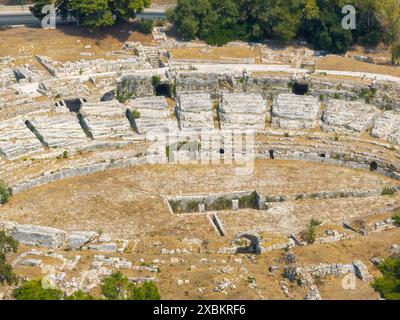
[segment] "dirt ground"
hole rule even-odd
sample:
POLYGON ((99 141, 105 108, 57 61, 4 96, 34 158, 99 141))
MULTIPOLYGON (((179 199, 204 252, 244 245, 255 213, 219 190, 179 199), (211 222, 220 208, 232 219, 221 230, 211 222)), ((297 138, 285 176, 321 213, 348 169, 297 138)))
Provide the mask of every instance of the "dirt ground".
POLYGON ((238 59, 236 60, 254 58, 259 63, 261 58, 261 53, 260 48, 236 47, 217 47, 211 48, 207 47, 205 48, 187 48, 171 49, 172 59, 179 61, 180 60, 187 60, 185 59, 193 60, 218 61, 231 60, 238 59))
MULTIPOLYGON (((247 176, 237 176, 234 166, 222 165, 207 166, 203 165, 183 165, 178 168, 174 165, 148 165, 137 168, 132 168, 99 173, 83 177, 77 177, 42 186, 14 196, 7 205, 0 208, 0 220, 14 220, 18 222, 58 227, 67 230, 103 230, 117 237, 130 239, 153 233, 163 237, 172 234, 181 239, 190 236, 202 238, 215 236, 206 215, 172 215, 168 212, 161 196, 191 195, 249 190, 257 190, 266 195, 289 194, 301 192, 330 191, 340 191, 351 188, 365 190, 392 186, 400 183, 371 172, 327 165, 292 161, 274 161, 260 160, 255 162, 254 174, 247 176)), ((274 204, 270 213, 266 214, 256 212, 254 220, 250 219, 240 222, 234 217, 227 218, 227 227, 235 233, 243 222, 247 221, 251 223, 243 226, 247 229, 261 228, 266 231, 272 231, 276 228, 282 232, 296 231, 305 224, 312 215, 323 217, 327 222, 367 215, 381 208, 385 208, 397 201, 397 197, 377 197, 369 199, 344 199, 315 201, 309 200, 274 204)))
MULTIPOLYGON (((141 239, 139 246, 122 254, 114 253, 107 256, 123 257, 137 266, 144 265, 154 265, 153 260, 158 258, 159 273, 153 274, 143 271, 139 271, 120 269, 127 277, 154 277, 158 288, 163 299, 263 299, 272 300, 303 299, 307 293, 308 289, 297 284, 286 282, 289 288, 290 296, 284 295, 279 283, 285 265, 284 256, 284 250, 278 250, 257 255, 233 254, 216 254, 204 248, 198 250, 189 255, 160 255, 159 248, 152 251, 143 246, 143 242, 149 242, 161 239, 157 238, 141 239), (227 289, 225 293, 214 290, 220 282, 228 280, 235 285, 235 289, 227 289), (273 275, 267 271, 270 266, 278 267, 273 275), (257 286, 253 287, 249 286, 250 279, 255 279, 257 286), (187 284, 181 285, 177 284, 179 279, 188 280, 187 284)), ((400 233, 395 229, 384 233, 374 234, 330 244, 320 245, 316 244, 304 247, 297 247, 293 249, 298 266, 303 267, 324 263, 338 263, 351 264, 355 259, 360 260, 367 265, 369 273, 378 278, 381 274, 368 259, 374 256, 386 257, 390 246, 394 243, 400 243, 400 233)), ((324 300, 376 300, 378 295, 372 288, 370 282, 355 281, 355 287, 349 288, 343 287, 343 278, 324 277, 314 280, 324 300)), ((67 279, 78 276, 81 271, 88 270, 96 253, 88 251, 62 251, 63 256, 70 259, 79 254, 82 258, 78 265, 71 271, 67 272, 67 279)), ((44 275, 38 267, 16 266, 15 271, 19 276, 31 278, 39 278, 44 275)), ((10 255, 8 260, 13 261, 20 254, 31 248, 21 245, 18 253, 10 255)), ((44 256, 28 256, 37 259, 41 259, 43 263, 57 265, 58 261, 47 261, 44 256)), ((169 243, 169 239, 164 239, 159 243, 163 247, 169 243)), ((182 243, 175 243, 175 248, 182 247, 182 243)), ((99 293, 98 287, 92 293, 99 293)))
POLYGON ((27 27, 23 27, 0 29, 0 43, 7 44, 0 46, 0 56, 12 56, 16 58, 16 63, 30 63, 35 54, 44 55, 61 62, 104 58, 110 58, 111 51, 121 50, 123 43, 127 41, 139 41, 144 44, 149 45, 153 44, 153 40, 152 35, 145 35, 137 32, 134 24, 125 24, 127 25, 109 28, 99 33, 91 33, 81 28, 77 28, 73 26, 59 26, 54 30, 47 30, 39 28, 27 27), (83 56, 79 54, 82 52, 96 53, 92 56, 83 56), (91 48, 85 49, 86 46, 91 48))
POLYGON ((345 71, 360 72, 374 73, 378 74, 382 74, 400 77, 400 68, 398 67, 372 64, 358 61, 354 59, 350 58, 332 56, 328 56, 318 60, 316 67, 316 69, 327 70, 345 71))

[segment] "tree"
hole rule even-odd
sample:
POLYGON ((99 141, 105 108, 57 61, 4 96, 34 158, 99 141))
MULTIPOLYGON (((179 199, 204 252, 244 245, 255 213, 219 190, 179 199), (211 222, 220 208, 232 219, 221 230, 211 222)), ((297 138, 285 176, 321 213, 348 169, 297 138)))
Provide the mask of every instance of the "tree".
POLYGON ((350 4, 356 8, 357 14, 356 28, 353 32, 353 40, 363 45, 369 45, 374 46, 378 44, 382 41, 383 37, 383 32, 382 27, 378 18, 376 14, 379 4, 378 0, 342 0, 341 5, 350 4))
POLYGON ((101 286, 101 290, 103 295, 110 300, 124 300, 127 298, 130 286, 128 279, 120 272, 116 272, 103 279, 101 286))
POLYGON ((127 21, 131 18, 135 17, 137 13, 141 13, 142 12, 144 7, 149 7, 151 3, 151 0, 115 0, 111 2, 112 4, 114 14, 115 13, 118 20, 122 20, 127 21))
POLYGON ((346 52, 353 42, 352 31, 343 29, 341 23, 343 16, 342 16, 340 3, 336 0, 322 0, 318 2, 319 10, 319 17, 305 21, 302 29, 302 33, 310 44, 311 44, 317 49, 339 54, 346 52))
POLYGON ((302 232, 302 238, 309 244, 311 244, 315 242, 316 236, 316 232, 315 230, 317 226, 321 225, 322 222, 314 218, 311 218, 308 225, 306 230, 302 232))
POLYGON ((63 297, 63 292, 58 289, 48 288, 44 288, 42 284, 42 280, 38 279, 39 280, 34 280, 26 281, 18 288, 14 290, 13 295, 17 300, 61 300, 63 297))
POLYGON ((392 62, 395 63, 397 58, 396 56, 397 48, 400 44, 400 0, 381 0, 377 8, 377 14, 379 21, 380 21, 385 32, 385 39, 391 49, 392 55, 392 62))
POLYGON ((11 237, 6 234, 2 229, 0 232, 0 285, 6 283, 11 285, 12 284, 17 283, 17 276, 13 273, 12 268, 6 261, 6 254, 13 252, 17 252, 18 246, 18 242, 11 237))
POLYGON ((155 284, 151 282, 144 282, 142 286, 138 287, 133 285, 131 289, 131 291, 129 299, 132 300, 160 300, 160 295, 157 288, 155 284))
POLYGON ((91 30, 102 28, 114 25, 118 21, 127 21, 132 18, 135 18, 137 13, 142 12, 144 7, 150 6, 152 0, 33 0, 33 5, 30 9, 34 16, 41 20, 45 15, 40 12, 44 6, 50 4, 54 4, 57 14, 63 18, 73 17, 77 19, 77 25, 81 24, 91 30))
POLYGON ((169 12, 169 19, 173 21, 178 32, 184 39, 189 40, 199 37, 203 38, 207 35, 209 30, 216 15, 213 11, 209 0, 178 0, 177 5, 174 10, 169 12))
POLYGON ((139 22, 138 27, 138 31, 144 34, 151 34, 153 29, 153 22, 154 21, 150 20, 141 19, 139 22))
POLYGON ((94 29, 107 27, 115 24, 115 19, 112 11, 109 5, 109 0, 70 0, 70 8, 76 12, 76 18, 78 19, 79 23, 85 26, 90 30, 93 31, 94 29))
POLYGON ((33 6, 32 5, 29 9, 34 16, 40 20, 41 20, 48 14, 43 14, 42 12, 42 8, 47 5, 50 5, 54 3, 54 0, 35 0, 33 6))
POLYGON ((140 287, 130 283, 127 277, 120 272, 116 272, 103 279, 101 287, 102 293, 107 299, 112 300, 160 300, 160 295, 157 288, 155 284, 150 282, 146 282, 140 287))
POLYGON ((67 297, 66 300, 93 300, 93 298, 90 294, 86 293, 81 290, 78 290, 67 297))
POLYGON ((394 257, 392 258, 388 258, 377 268, 382 272, 382 277, 375 280, 372 284, 373 288, 380 293, 383 298, 389 300, 400 300, 400 257, 394 257))

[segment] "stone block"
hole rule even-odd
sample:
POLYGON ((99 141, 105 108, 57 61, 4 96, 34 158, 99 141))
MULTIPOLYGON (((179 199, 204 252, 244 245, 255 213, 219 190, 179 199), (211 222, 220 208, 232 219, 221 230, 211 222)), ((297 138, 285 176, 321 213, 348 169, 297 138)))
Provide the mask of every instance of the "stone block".
POLYGON ((79 249, 93 239, 97 234, 97 232, 75 231, 69 235, 67 242, 69 247, 69 248, 77 250, 78 249, 79 249))
POLYGON ((18 224, 11 232, 11 236, 16 240, 22 243, 29 245, 34 245, 47 247, 52 248, 57 248, 63 245, 66 237, 66 233, 59 229, 47 227, 38 226, 30 225, 26 225, 18 224))

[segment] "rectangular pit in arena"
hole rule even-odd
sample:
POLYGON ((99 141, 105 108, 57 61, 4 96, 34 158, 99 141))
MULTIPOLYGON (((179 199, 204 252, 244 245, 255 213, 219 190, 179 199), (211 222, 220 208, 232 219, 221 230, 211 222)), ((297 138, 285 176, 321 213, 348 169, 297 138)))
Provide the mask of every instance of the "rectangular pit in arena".
POLYGON ((166 198, 170 211, 176 214, 203 213, 213 211, 232 210, 234 211, 245 208, 258 209, 259 207, 260 197, 256 191, 243 191, 241 192, 222 193, 203 195, 194 195, 170 197, 166 198))

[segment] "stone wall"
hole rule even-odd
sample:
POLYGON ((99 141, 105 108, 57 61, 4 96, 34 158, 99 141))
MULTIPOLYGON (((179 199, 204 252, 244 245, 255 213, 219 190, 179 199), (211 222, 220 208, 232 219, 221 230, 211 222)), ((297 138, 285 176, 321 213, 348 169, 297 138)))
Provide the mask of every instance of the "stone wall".
POLYGON ((73 168, 65 169, 58 171, 44 174, 41 176, 34 178, 30 180, 11 187, 11 194, 15 195, 15 194, 26 191, 35 187, 42 185, 47 184, 68 178, 77 176, 81 176, 88 175, 93 173, 100 172, 110 169, 117 169, 126 168, 132 166, 144 164, 149 163, 161 163, 165 162, 165 156, 145 156, 136 158, 115 160, 116 161, 106 161, 106 162, 89 165, 73 168))

